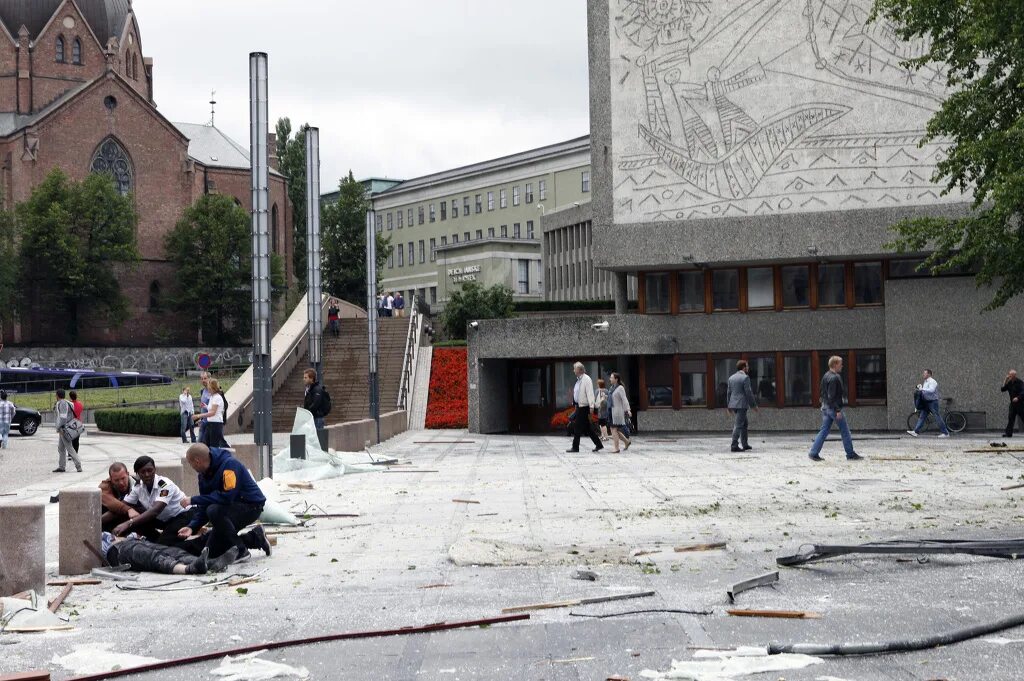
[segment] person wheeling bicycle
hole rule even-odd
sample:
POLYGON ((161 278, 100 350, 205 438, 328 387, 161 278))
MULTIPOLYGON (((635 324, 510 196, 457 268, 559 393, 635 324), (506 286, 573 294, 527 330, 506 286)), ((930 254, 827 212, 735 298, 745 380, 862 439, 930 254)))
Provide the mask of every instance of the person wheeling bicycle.
POLYGON ((921 415, 914 429, 906 431, 910 436, 917 437, 925 425, 929 414, 933 414, 941 430, 938 438, 948 438, 951 434, 939 410, 940 398, 938 384, 933 377, 930 369, 924 369, 922 377, 922 383, 918 385, 915 394, 915 405, 921 415))

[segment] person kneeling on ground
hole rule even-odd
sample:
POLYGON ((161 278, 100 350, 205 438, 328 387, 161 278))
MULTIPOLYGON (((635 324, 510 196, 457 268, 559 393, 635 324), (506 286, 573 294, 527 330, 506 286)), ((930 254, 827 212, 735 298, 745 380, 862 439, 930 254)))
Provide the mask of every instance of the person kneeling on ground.
POLYGON ((135 481, 129 473, 126 465, 121 462, 113 462, 108 469, 108 478, 102 481, 99 486, 101 493, 102 525, 102 531, 110 532, 121 523, 138 517, 144 510, 140 504, 130 505, 124 502, 125 497, 131 492, 135 481))
MULTIPOLYGON (((177 533, 181 539, 187 539, 208 522, 213 526, 206 546, 214 559, 226 553, 231 553, 232 562, 245 562, 251 557, 244 538, 238 535, 240 530, 257 521, 267 500, 246 467, 225 450, 217 448, 210 448, 203 444, 196 444, 189 447, 186 456, 191 467, 198 473, 199 495, 181 500, 181 507, 194 506, 191 522, 177 533)), ((263 530, 259 527, 260 548, 269 556, 271 551, 263 530)))
POLYGON ((223 560, 209 561, 208 550, 204 548, 197 557, 182 548, 157 544, 142 539, 133 533, 126 538, 118 538, 108 532, 102 532, 102 550, 108 563, 112 566, 128 565, 132 570, 177 575, 203 574, 222 571, 229 563, 223 560))
POLYGON ((145 455, 138 458, 133 465, 139 480, 124 498, 124 503, 130 506, 138 504, 144 509, 142 513, 123 522, 114 528, 113 535, 123 536, 132 531, 145 536, 149 539, 167 545, 176 544, 178 530, 186 526, 190 517, 180 503, 184 495, 174 482, 167 478, 156 474, 156 465, 151 457, 145 455))

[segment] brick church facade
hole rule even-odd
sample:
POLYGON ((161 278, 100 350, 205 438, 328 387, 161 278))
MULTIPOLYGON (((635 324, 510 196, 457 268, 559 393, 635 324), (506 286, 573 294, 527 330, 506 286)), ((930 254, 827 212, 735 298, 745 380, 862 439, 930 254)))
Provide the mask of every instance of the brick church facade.
MULTIPOLYGON (((55 167, 77 181, 94 171, 113 174, 120 190, 133 196, 138 214, 137 241, 142 261, 137 270, 123 273, 120 284, 130 302, 131 316, 121 328, 107 328, 102 322, 90 323, 87 310, 82 310, 82 343, 98 345, 148 345, 159 339, 188 343, 197 341, 196 331, 165 309, 160 300, 173 288, 173 265, 165 260, 164 239, 187 208, 205 193, 229 194, 247 211, 251 208, 248 150, 211 125, 172 123, 159 113, 153 98, 154 63, 145 53, 139 25, 130 0, 0 0, 0 197, 7 208, 27 199, 33 190, 55 167)), ((292 220, 284 176, 272 168, 270 182, 272 250, 284 257, 287 282, 291 281, 292 220)), ((17 322, 5 321, 2 340, 12 344, 62 343, 65 326, 50 310, 36 310, 17 322)))

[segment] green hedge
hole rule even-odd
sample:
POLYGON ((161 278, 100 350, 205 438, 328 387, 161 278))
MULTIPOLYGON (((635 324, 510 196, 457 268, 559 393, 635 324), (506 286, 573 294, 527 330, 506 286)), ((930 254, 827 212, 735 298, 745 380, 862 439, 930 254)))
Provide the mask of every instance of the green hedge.
POLYGON ((135 409, 125 408, 98 410, 95 414, 95 421, 97 426, 101 431, 142 435, 165 436, 169 437, 178 436, 180 432, 180 412, 176 409, 135 409))
MULTIPOLYGON (((515 312, 540 312, 586 310, 609 311, 615 309, 614 301, 597 301, 590 300, 586 301, 525 301, 514 303, 515 312)), ((629 304, 629 309, 637 309, 637 303, 632 300, 629 304)))
POLYGON ((432 346, 436 348, 455 347, 466 347, 469 343, 465 340, 448 340, 446 341, 434 342, 432 346))

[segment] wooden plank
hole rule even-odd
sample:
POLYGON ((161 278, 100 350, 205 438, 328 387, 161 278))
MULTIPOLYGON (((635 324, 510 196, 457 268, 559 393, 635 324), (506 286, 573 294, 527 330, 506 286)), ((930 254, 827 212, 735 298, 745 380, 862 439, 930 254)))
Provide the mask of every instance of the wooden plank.
POLYGON ((51 676, 49 672, 44 670, 37 671, 32 671, 0 676, 0 681, 51 681, 51 676))
POLYGON ((312 483, 304 481, 299 481, 297 482, 289 482, 285 483, 286 487, 297 489, 302 489, 311 490, 315 488, 312 483))
POLYGON ((71 592, 73 588, 74 584, 67 584, 60 593, 49 605, 50 612, 55 613, 62 604, 66 598, 71 592))
POLYGON ((678 546, 674 548, 674 552, 697 552, 723 549, 727 548, 727 542, 716 542, 718 543, 698 544, 694 545, 678 546))
POLYGON ((731 616, 746 617, 780 618, 789 619, 820 619, 822 614, 813 612, 801 611, 775 610, 738 610, 734 609, 725 611, 731 616))
POLYGON ((1024 484, 1017 484, 1015 485, 1000 487, 1001 491, 1004 491, 1017 489, 1024 488, 1024 484))
POLYGON ((865 458, 870 461, 904 462, 921 462, 927 460, 919 457, 883 457, 871 456, 865 458))
POLYGON ((77 586, 82 585, 99 585, 103 583, 102 580, 92 579, 73 579, 54 580, 47 582, 47 586, 62 586, 73 585, 77 586))

